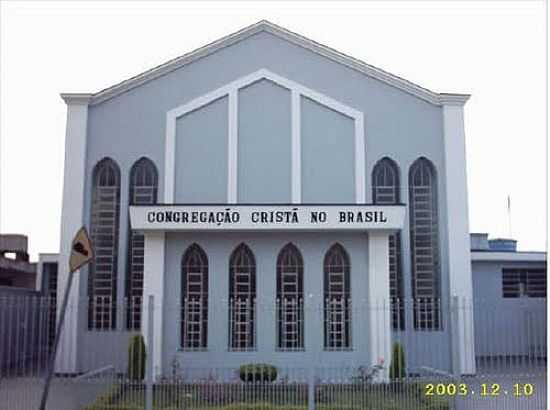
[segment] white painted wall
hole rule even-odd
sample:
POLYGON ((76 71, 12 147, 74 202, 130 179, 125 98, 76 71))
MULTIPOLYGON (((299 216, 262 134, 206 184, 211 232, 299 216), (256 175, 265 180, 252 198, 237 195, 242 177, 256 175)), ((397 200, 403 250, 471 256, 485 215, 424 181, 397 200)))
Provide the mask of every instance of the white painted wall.
MULTIPOLYGON (((58 309, 60 309, 69 274, 68 262, 71 250, 72 239, 84 222, 84 197, 87 132, 88 108, 89 96, 79 96, 74 98, 64 97, 67 104, 67 122, 65 142, 65 157, 64 172, 61 233, 58 273, 58 309)), ((72 287, 69 297, 69 307, 65 319, 65 324, 60 343, 56 363, 56 371, 63 373, 78 372, 77 349, 79 338, 79 299, 80 277, 78 270, 73 280, 72 287)))
MULTIPOLYGON (((447 243, 450 296, 457 302, 464 300, 471 300, 473 296, 470 247, 466 166, 464 122, 462 105, 445 104, 443 108, 444 145, 445 167, 445 196, 447 208, 447 243)), ((471 309, 459 309, 457 318, 456 329, 452 337, 453 350, 457 348, 458 362, 453 363, 453 371, 462 374, 475 374, 475 348, 473 332, 473 313, 471 309)))

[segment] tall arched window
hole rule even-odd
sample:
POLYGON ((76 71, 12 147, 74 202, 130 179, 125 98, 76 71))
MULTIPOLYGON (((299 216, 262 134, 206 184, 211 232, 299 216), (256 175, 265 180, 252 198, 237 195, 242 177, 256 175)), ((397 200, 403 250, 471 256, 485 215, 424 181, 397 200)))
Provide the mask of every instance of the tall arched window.
POLYGON ((327 252, 324 258, 324 346, 326 350, 346 350, 351 348, 351 304, 350 281, 350 264, 348 255, 344 248, 339 244, 334 244, 327 252))
MULTIPOLYGON (((389 236, 389 271, 390 293, 392 312, 392 324, 394 329, 399 329, 403 330, 405 328, 404 315, 403 288, 401 258, 401 237, 399 232, 389 236)), ((372 173, 372 197, 375 204, 385 205, 398 204, 400 201, 400 189, 399 172, 396 162, 386 157, 376 163, 372 173)))
POLYGON ((95 166, 92 179, 90 231, 95 253, 94 262, 90 265, 88 282, 89 306, 89 328, 97 330, 107 330, 116 328, 117 269, 118 255, 119 218, 120 202, 120 170, 116 163, 109 158, 105 158, 95 166))
POLYGON ((230 350, 253 350, 256 346, 255 306, 256 300, 256 267, 255 258, 252 252, 248 246, 242 243, 235 249, 231 255, 229 265, 229 319, 230 323, 229 328, 230 332, 229 343, 230 350))
POLYGON ((441 325, 440 314, 440 274, 437 193, 437 183, 435 169, 432 163, 425 158, 420 158, 411 165, 409 173, 409 202, 410 210, 409 214, 411 243, 412 289, 414 300, 414 323, 415 329, 428 330, 439 329, 441 325))
MULTIPOLYGON (((144 250, 144 238, 143 234, 137 232, 129 231, 126 283, 127 313, 127 328, 130 330, 139 330, 141 323, 141 311, 143 292, 144 250)), ((157 202, 158 180, 158 175, 157 170, 152 161, 146 158, 142 158, 135 162, 131 169, 130 175, 129 196, 129 205, 143 205, 154 204, 157 202)))
POLYGON ((181 346, 186 350, 199 350, 207 348, 208 306, 208 262, 206 254, 201 247, 196 244, 191 244, 183 256, 181 271, 182 276, 181 325, 181 346))
POLYGON ((303 297, 303 260, 300 252, 295 245, 289 243, 283 247, 278 256, 277 262, 277 347, 281 350, 300 350, 304 348, 304 320, 303 297))

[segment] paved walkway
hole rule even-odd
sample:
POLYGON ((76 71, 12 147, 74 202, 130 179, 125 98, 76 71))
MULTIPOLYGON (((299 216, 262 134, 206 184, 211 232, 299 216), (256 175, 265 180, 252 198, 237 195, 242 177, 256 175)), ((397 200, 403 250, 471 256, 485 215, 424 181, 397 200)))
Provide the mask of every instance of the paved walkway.
MULTIPOLYGON (((54 379, 51 386, 48 403, 47 410, 78 410, 91 403, 99 394, 108 389, 110 385, 109 381, 75 381, 71 379, 54 379)), ((43 379, 33 378, 21 378, 0 378, 0 410, 33 410, 38 409, 44 384, 43 379)))

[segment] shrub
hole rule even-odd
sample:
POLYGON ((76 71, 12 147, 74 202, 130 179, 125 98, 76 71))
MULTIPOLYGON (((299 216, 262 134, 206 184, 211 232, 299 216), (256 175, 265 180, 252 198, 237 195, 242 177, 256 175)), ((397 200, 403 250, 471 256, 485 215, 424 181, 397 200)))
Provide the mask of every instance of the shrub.
POLYGON ((244 382, 272 382, 276 380, 277 376, 277 371, 276 367, 268 364, 248 364, 240 366, 239 373, 240 379, 244 382))
POLYGON ((146 352, 144 340, 142 335, 134 335, 130 340, 128 351, 128 379, 135 381, 143 381, 145 374, 145 368, 146 352))
POLYGON ((390 379, 392 380, 405 378, 406 374, 405 356, 404 349, 402 345, 398 343, 394 343, 393 348, 391 362, 389 372, 390 379))

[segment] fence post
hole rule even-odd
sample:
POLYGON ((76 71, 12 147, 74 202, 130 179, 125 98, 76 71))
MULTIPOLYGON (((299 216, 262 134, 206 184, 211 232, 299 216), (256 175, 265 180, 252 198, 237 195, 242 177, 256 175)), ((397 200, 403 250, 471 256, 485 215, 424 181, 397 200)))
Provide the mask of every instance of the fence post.
POLYGON ((450 337, 451 359, 451 365, 452 373, 457 376, 461 375, 460 363, 459 342, 460 344, 459 313, 459 296, 453 296, 451 300, 450 313, 450 337))
POLYGON ((149 294, 148 299, 147 312, 148 316, 147 325, 147 329, 145 329, 147 333, 146 375, 145 410, 153 410, 153 372, 154 374, 153 366, 154 344, 154 296, 149 294))

